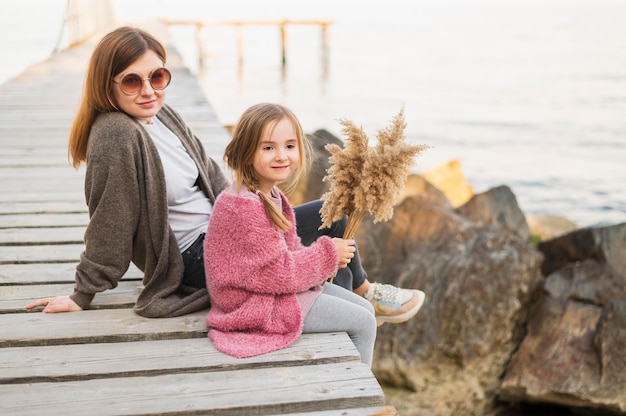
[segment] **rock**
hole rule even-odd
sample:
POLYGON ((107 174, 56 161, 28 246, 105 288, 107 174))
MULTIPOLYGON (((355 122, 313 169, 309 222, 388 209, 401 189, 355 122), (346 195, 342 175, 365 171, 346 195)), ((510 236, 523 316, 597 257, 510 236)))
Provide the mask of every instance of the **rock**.
POLYGON ((590 258, 607 264, 617 271, 626 272, 626 222, 615 226, 580 229, 562 236, 539 244, 538 249, 544 253, 545 257, 542 267, 542 272, 546 276, 568 264, 590 258))
POLYGON ((605 398, 609 399, 609 406, 613 408, 618 407, 622 413, 626 413, 626 359, 624 359, 624 351, 626 351, 626 299, 622 298, 609 301, 603 309, 596 331, 594 339, 594 348, 598 353, 600 361, 600 371, 601 377, 598 392, 605 398))
POLYGON ((374 224, 368 218, 361 224, 357 239, 371 281, 385 282, 408 288, 420 288, 427 293, 426 304, 416 317, 404 324, 380 326, 378 333, 373 370, 381 382, 414 391, 412 402, 391 403, 404 415, 481 415, 493 405, 500 378, 511 355, 521 341, 529 303, 542 281, 540 272, 541 254, 517 234, 495 226, 473 222, 455 212, 447 202, 428 194, 420 194, 408 197, 395 208, 394 217, 389 222, 374 224))
POLYGON ((398 204, 408 196, 419 195, 433 200, 433 203, 444 205, 451 208, 451 206, 445 194, 420 175, 412 174, 407 177, 405 185, 399 195, 397 202, 398 204))
POLYGON ((457 209, 457 212, 468 217, 472 221, 486 224, 490 224, 515 231, 526 240, 530 237, 530 230, 526 222, 526 219, 518 204, 515 196, 509 187, 505 186, 500 186, 474 196, 465 204, 457 209))
POLYGON ((537 237, 539 240, 544 241, 552 239, 566 234, 576 230, 578 227, 574 222, 564 217, 552 215, 535 215, 533 216, 527 216, 526 221, 530 230, 530 234, 537 237))
POLYGON ((420 175, 444 193, 453 207, 459 207, 468 201, 474 194, 472 186, 470 185, 462 171, 460 160, 455 159, 429 170, 420 172, 420 175))
POLYGON ((553 403, 580 409, 590 409, 626 414, 626 361, 623 356, 626 349, 626 272, 624 268, 626 224, 616 226, 580 230, 538 245, 546 258, 541 269, 549 275, 544 285, 544 292, 528 323, 528 332, 507 369, 500 391, 501 400, 553 403))

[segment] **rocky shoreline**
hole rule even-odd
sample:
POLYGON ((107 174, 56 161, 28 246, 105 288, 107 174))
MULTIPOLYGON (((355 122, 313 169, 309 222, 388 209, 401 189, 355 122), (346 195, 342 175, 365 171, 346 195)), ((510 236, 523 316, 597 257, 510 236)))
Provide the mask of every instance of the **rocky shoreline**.
MULTIPOLYGON (((384 325, 379 328, 373 371, 385 388, 387 402, 405 415, 487 415, 491 416, 597 414, 626 416, 626 223, 602 227, 577 229, 573 223, 558 217, 526 218, 510 189, 503 185, 475 195, 460 171, 460 164, 454 161, 436 171, 411 176, 389 222, 374 224, 369 217, 363 221, 356 237, 370 280, 425 290, 427 301, 417 317, 402 325, 384 325)), ((324 130, 311 135, 317 153, 313 172, 292 199, 296 203, 321 197, 327 185, 322 180, 328 164, 324 144, 342 142, 324 130)))

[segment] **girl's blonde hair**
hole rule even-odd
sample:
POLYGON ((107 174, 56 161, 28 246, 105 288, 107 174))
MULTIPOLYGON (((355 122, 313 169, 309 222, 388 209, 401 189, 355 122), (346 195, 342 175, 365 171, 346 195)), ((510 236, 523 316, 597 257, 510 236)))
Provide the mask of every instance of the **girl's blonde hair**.
POLYGON ((116 111, 120 111, 116 102, 113 90, 113 78, 120 73, 149 50, 153 50, 165 65, 166 59, 166 50, 158 40, 148 33, 140 29, 129 27, 120 27, 104 36, 97 45, 91 57, 87 71, 81 103, 71 128, 68 146, 68 155, 73 167, 78 168, 82 162, 86 161, 87 148, 91 127, 99 114, 116 111))
POLYGON ((260 103, 246 109, 234 127, 232 133, 232 139, 225 149, 224 159, 235 174, 235 184, 237 188, 244 183, 250 191, 259 194, 268 216, 277 229, 285 232, 294 226, 285 217, 280 209, 262 192, 258 192, 259 178, 253 167, 254 156, 259 148, 263 134, 266 128, 272 128, 281 120, 285 118, 290 121, 296 134, 297 146, 299 154, 299 163, 295 172, 284 182, 279 186, 288 196, 295 188, 299 179, 308 173, 310 166, 310 144, 302 129, 299 121, 293 112, 282 105, 271 103, 260 103))

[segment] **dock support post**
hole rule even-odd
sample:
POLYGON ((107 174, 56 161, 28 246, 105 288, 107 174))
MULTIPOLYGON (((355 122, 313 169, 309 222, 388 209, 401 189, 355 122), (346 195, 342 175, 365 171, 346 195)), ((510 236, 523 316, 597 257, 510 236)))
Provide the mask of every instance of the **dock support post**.
POLYGON ((280 23, 280 28, 281 50, 281 63, 283 70, 284 71, 286 67, 287 60, 286 59, 286 25, 285 21, 284 21, 280 23))
POLYGON ((321 34, 322 38, 321 43, 322 76, 323 79, 327 79, 329 72, 329 43, 328 24, 322 22, 321 27, 321 34))
POLYGON ((204 42, 204 35, 203 37, 204 25, 201 23, 196 23, 196 43, 198 47, 198 69, 204 69, 204 64, 206 57, 206 48, 204 42))

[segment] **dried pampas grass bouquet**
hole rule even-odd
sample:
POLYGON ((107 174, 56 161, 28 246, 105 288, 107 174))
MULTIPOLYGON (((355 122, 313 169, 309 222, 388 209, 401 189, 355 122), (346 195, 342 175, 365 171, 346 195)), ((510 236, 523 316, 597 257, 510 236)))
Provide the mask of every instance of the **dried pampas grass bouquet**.
POLYGON ((335 144, 325 146, 331 155, 329 159, 331 166, 323 180, 331 183, 329 191, 321 197, 324 201, 320 213, 322 217, 322 228, 329 227, 333 222, 341 219, 344 215, 348 215, 348 223, 343 238, 352 239, 365 212, 372 213, 375 223, 388 220, 392 217, 395 203, 413 166, 415 157, 431 146, 425 145, 412 145, 405 142, 404 130, 406 126, 403 108, 387 127, 378 131, 376 147, 368 146, 368 138, 363 129, 344 119, 340 120, 345 140, 343 148, 335 144))

